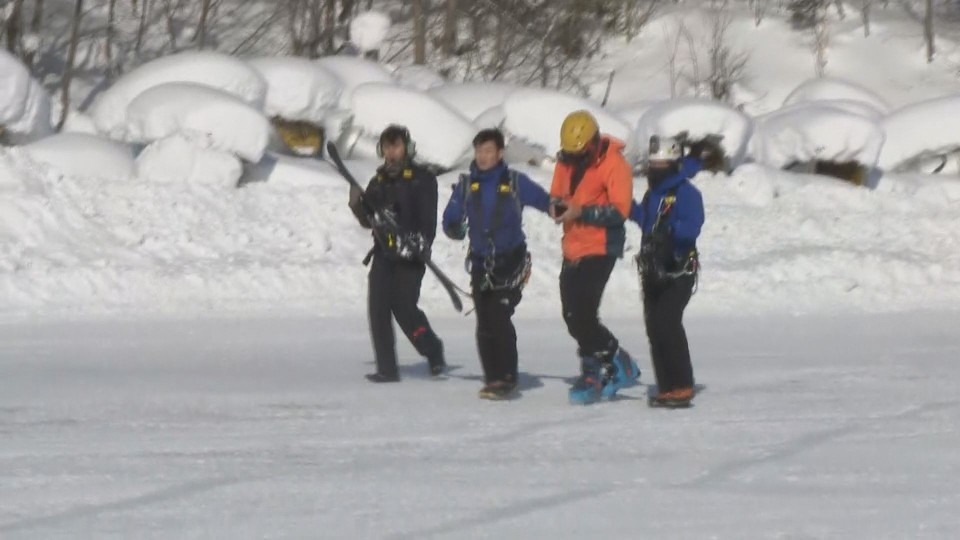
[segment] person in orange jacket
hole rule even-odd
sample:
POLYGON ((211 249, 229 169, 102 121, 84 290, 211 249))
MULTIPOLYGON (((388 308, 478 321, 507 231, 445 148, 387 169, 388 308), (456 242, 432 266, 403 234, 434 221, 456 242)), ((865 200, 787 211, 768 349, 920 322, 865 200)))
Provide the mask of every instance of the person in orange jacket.
POLYGON ((588 111, 576 111, 567 116, 561 127, 561 147, 552 182, 550 214, 563 228, 562 250, 564 259, 560 277, 560 290, 563 316, 570 334, 578 343, 581 373, 569 392, 570 402, 586 404, 613 397, 619 389, 635 385, 640 374, 636 362, 620 347, 617 338, 600 322, 598 313, 603 292, 618 258, 623 257, 625 238, 625 222, 630 214, 633 192, 632 170, 623 155, 624 143, 610 136, 601 134, 596 120, 588 111))

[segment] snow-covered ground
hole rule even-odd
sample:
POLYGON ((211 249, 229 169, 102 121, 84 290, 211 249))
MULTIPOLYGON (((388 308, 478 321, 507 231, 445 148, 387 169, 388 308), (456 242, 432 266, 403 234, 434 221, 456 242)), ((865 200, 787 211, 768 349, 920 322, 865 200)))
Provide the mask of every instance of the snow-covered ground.
MULTIPOLYGON (((319 315, 363 315, 367 271, 360 263, 372 242, 346 207, 347 185, 329 166, 315 160, 288 158, 250 171, 250 178, 270 178, 238 189, 214 183, 156 182, 105 177, 65 177, 46 165, 34 163, 24 150, 0 151, 0 315, 9 317, 168 314, 291 312, 319 315)), ((889 312, 917 309, 955 309, 960 302, 960 179, 948 176, 884 176, 875 190, 856 188, 833 179, 787 173, 753 164, 740 167, 732 176, 703 174, 696 179, 706 202, 707 221, 701 241, 703 272, 691 311, 699 314, 889 312)), ((526 215, 528 239, 534 259, 534 272, 520 316, 552 316, 559 313, 558 284, 561 230, 548 218, 530 209, 526 215)), ((631 313, 639 303, 638 283, 631 259, 639 245, 639 229, 628 223, 628 255, 614 271, 603 308, 608 316, 631 313)), ((462 265, 467 245, 437 237, 434 260, 463 286, 467 281, 462 265)), ((424 305, 443 314, 450 309, 446 295, 433 278, 425 278, 424 305)), ((446 203, 456 172, 440 177, 440 211, 446 203)), ((350 162, 358 178, 368 178, 376 164, 367 160, 350 162)), ((549 186, 550 170, 523 167, 540 184, 549 186)), ((637 199, 641 196, 642 179, 636 180, 637 199)))
MULTIPOLYGON (((371 369, 364 318, 93 322, 0 324, 0 538, 48 538, 770 538, 958 538, 960 406, 954 387, 960 374, 957 314, 912 314, 826 318, 694 318, 688 324, 701 392, 692 410, 648 410, 643 386, 625 392, 620 401, 583 408, 567 405, 565 380, 576 371, 572 344, 557 318, 520 322, 522 398, 508 403, 478 401, 479 374, 469 321, 438 319, 453 370, 447 381, 431 381, 407 344, 401 347, 403 383, 385 386, 367 384, 362 375, 371 369)), ((643 383, 652 383, 639 314, 608 322, 640 359, 643 383)))

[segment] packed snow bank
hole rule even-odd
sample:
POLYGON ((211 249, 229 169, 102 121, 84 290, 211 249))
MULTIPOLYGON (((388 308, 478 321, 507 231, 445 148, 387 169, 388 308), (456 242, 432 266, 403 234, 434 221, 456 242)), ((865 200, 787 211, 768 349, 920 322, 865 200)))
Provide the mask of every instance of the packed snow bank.
POLYGON ((131 147, 96 135, 78 133, 61 133, 24 146, 23 151, 37 162, 46 164, 60 174, 82 178, 91 177, 126 180, 134 176, 134 155, 131 147))
POLYGON ((311 60, 297 57, 266 57, 248 60, 248 64, 254 68, 266 81, 267 91, 264 109, 267 115, 271 117, 278 116, 288 120, 305 121, 320 124, 330 110, 338 106, 343 84, 338 77, 311 60))
POLYGON ((351 107, 353 93, 356 88, 364 84, 370 83, 397 84, 390 72, 380 64, 360 58, 345 56, 328 56, 317 60, 320 66, 337 76, 343 82, 343 89, 340 100, 340 107, 347 109, 351 107))
POLYGON ((152 88, 169 83, 191 83, 217 89, 234 96, 257 110, 262 110, 267 92, 267 84, 257 71, 240 59, 214 52, 184 52, 158 59, 143 65, 122 77, 100 95, 89 111, 93 117, 99 130, 113 138, 122 138, 128 107, 140 94, 152 88))
POLYGON ((354 90, 352 108, 354 112, 353 127, 362 131, 362 136, 369 144, 356 146, 357 155, 364 157, 375 157, 370 141, 376 141, 384 128, 393 123, 406 126, 415 142, 419 160, 445 168, 450 168, 468 156, 476 129, 468 120, 441 102, 423 93, 391 85, 377 84, 366 84, 354 90))
POLYGON ((635 138, 645 147, 651 136, 671 137, 686 131, 689 138, 696 140, 712 135, 722 135, 720 144, 729 160, 731 167, 735 167, 743 162, 753 130, 753 124, 750 118, 730 106, 716 101, 691 98, 685 98, 660 102, 649 108, 638 121, 635 138))
POLYGON ((757 129, 752 144, 752 153, 755 160, 773 167, 782 168, 794 162, 827 161, 841 163, 854 161, 871 168, 876 165, 884 139, 884 130, 878 123, 865 117, 826 105, 811 103, 790 107, 757 119, 757 129))
POLYGON ((464 116, 469 119, 476 119, 494 107, 501 107, 509 95, 521 87, 512 84, 498 83, 471 82, 469 83, 454 83, 436 87, 430 89, 429 94, 443 102, 464 116))
POLYGON ((0 49, 0 126, 8 139, 15 143, 29 142, 43 137, 52 132, 51 119, 51 107, 49 95, 37 81, 32 78, 26 68, 19 60, 4 49, 0 49))
POLYGON ((503 105, 506 115, 504 127, 514 136, 524 139, 528 142, 541 146, 549 156, 555 154, 560 150, 560 128, 567 115, 578 110, 588 110, 596 119, 602 133, 610 135, 622 141, 627 145, 625 154, 630 157, 636 157, 637 149, 631 127, 618 117, 592 101, 549 90, 522 88, 510 94, 503 105))
MULTIPOLYGON (((257 311, 305 310, 320 315, 364 317, 367 269, 359 263, 371 244, 369 231, 360 228, 347 207, 347 184, 315 163, 283 160, 265 182, 248 183, 241 189, 224 189, 236 176, 240 164, 226 156, 209 171, 203 163, 171 179, 170 168, 181 168, 195 143, 162 141, 139 157, 140 182, 63 177, 33 163, 20 149, 0 150, 0 290, 4 298, 0 314, 139 313, 249 313, 257 311), (166 158, 160 150, 167 145, 180 145, 166 158), (156 179, 150 171, 154 166, 165 176, 156 179)), ((788 173, 756 164, 745 164, 728 177, 703 173, 695 180, 706 202, 707 223, 698 244, 703 259, 698 292, 690 306, 690 314, 882 312, 928 309, 958 309, 960 295, 960 182, 951 178, 886 175, 876 190, 864 190, 827 178, 788 173)), ((525 213, 525 229, 535 265, 518 316, 559 318, 558 280, 562 231, 547 217, 529 208, 525 213)), ((637 277, 631 259, 641 244, 637 226, 627 224, 626 255, 612 274, 603 305, 603 316, 629 316, 642 324, 637 277)), ((434 245, 433 260, 462 286, 469 281, 462 269, 467 243, 450 241, 441 234, 434 245)), ((432 315, 453 314, 444 290, 429 275, 424 279, 423 306, 432 315)), ((440 207, 445 205, 459 170, 440 177, 440 207)), ((361 182, 370 177, 375 161, 347 164, 361 182)), ((520 167, 542 186, 550 183, 551 169, 520 167)), ((640 198, 642 181, 638 179, 634 196, 640 198)))
POLYGON ((393 75, 397 82, 400 86, 421 91, 426 91, 432 88, 439 87, 445 84, 446 80, 438 73, 429 67, 420 65, 409 65, 397 68, 393 75))
POLYGON ((169 83, 149 89, 133 100, 129 107, 125 129, 127 140, 132 142, 147 143, 174 136, 196 141, 204 148, 212 148, 233 153, 250 162, 258 162, 266 148, 269 137, 270 125, 262 113, 229 94, 213 88, 187 83, 169 83))
POLYGON ((912 160, 927 155, 934 155, 956 151, 960 146, 960 133, 956 125, 956 119, 960 117, 960 94, 922 102, 907 106, 892 113, 883 120, 883 127, 887 135, 887 139, 880 156, 879 167, 885 170, 892 171, 912 160))
POLYGON ((350 41, 362 51, 366 51, 379 49, 389 30, 391 23, 389 16, 383 13, 376 11, 368 11, 358 15, 351 20, 350 27, 350 41))
POLYGON ((195 140, 189 140, 176 135, 154 142, 146 147, 136 159, 136 172, 140 180, 155 183, 176 183, 203 184, 229 188, 236 187, 242 173, 242 165, 238 158, 227 152, 213 148, 200 148, 195 140))
POLYGON ((852 82, 836 78, 820 78, 809 80, 803 83, 787 96, 784 102, 785 106, 808 102, 816 102, 830 100, 841 100, 861 102, 882 113, 889 111, 889 106, 884 100, 868 89, 852 82))

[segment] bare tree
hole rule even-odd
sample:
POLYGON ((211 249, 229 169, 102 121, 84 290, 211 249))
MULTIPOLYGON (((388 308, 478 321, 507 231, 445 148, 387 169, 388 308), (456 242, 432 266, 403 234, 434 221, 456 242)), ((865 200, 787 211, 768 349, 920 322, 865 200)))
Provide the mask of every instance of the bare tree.
POLYGON ((926 0, 926 7, 924 21, 924 31, 927 53, 927 62, 932 64, 935 54, 934 16, 933 9, 933 0, 926 0))
POLYGON ((768 0, 752 0, 753 4, 753 7, 755 27, 759 27, 765 17, 768 5, 768 0))
POLYGON ((827 50, 829 43, 829 34, 826 5, 822 3, 817 7, 817 18, 814 30, 814 38, 815 66, 817 77, 824 77, 826 73, 827 59, 827 50))
POLYGON ((152 4, 152 0, 141 0, 140 11, 140 16, 135 47, 135 54, 138 59, 141 55, 143 42, 148 26, 148 17, 151 11, 152 4))
POLYGON ((709 49, 710 67, 710 74, 708 78, 712 99, 729 103, 732 99, 733 86, 745 79, 748 54, 734 51, 730 45, 727 35, 732 20, 726 11, 726 4, 714 19, 709 49))
POLYGON ((678 55, 682 29, 685 28, 685 23, 681 20, 678 24, 671 46, 669 35, 665 33, 664 37, 669 55, 668 56, 668 63, 670 82, 670 97, 674 98, 678 97, 678 84, 680 77, 680 72, 677 67, 677 57, 678 55))
POLYGON ((115 22, 116 18, 116 0, 109 0, 108 9, 108 18, 106 30, 106 40, 104 50, 104 54, 107 66, 106 69, 106 76, 108 80, 112 79, 115 73, 115 69, 113 51, 116 32, 115 22))
POLYGON ((862 8, 861 12, 862 16, 862 20, 864 28, 864 36, 869 38, 870 34, 870 12, 872 5, 872 0, 862 0, 862 8))
POLYGON ((24 0, 13 0, 5 28, 6 48, 12 53, 19 55, 22 48, 23 20, 22 12, 24 0))
POLYGON ((447 57, 451 57, 455 53, 457 42, 458 6, 457 0, 446 0, 446 11, 444 23, 444 29, 443 36, 441 41, 443 54, 447 57))
POLYGON ((426 25, 424 7, 424 0, 412 0, 413 9, 414 29, 414 63, 420 65, 426 64, 426 25))
POLYGON ((80 29, 83 13, 83 0, 76 0, 72 24, 70 41, 67 58, 62 81, 61 98, 61 109, 60 118, 56 128, 59 132, 65 124, 69 112, 70 98, 70 87, 73 79, 77 52, 80 34, 80 29))
POLYGON ((198 49, 204 49, 207 41, 207 28, 211 7, 211 0, 202 0, 201 5, 200 17, 196 33, 196 38, 198 49))
POLYGON ((34 4, 34 8, 31 21, 30 29, 32 33, 39 33, 42 21, 44 9, 44 0, 35 0, 34 4))
POLYGON ((334 51, 334 40, 336 28, 336 0, 326 0, 324 8, 324 26, 322 43, 323 45, 323 50, 325 54, 332 54, 334 51))

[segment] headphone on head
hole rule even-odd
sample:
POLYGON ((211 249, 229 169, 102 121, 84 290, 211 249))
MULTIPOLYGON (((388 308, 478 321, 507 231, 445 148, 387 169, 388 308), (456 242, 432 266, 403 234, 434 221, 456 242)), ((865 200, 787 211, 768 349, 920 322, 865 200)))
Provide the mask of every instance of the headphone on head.
POLYGON ((416 144, 413 140, 408 129, 404 126, 396 124, 390 124, 381 134, 376 147, 377 156, 380 158, 384 158, 383 145, 384 136, 389 132, 399 132, 402 139, 404 141, 406 158, 408 160, 412 159, 416 154, 416 144))

